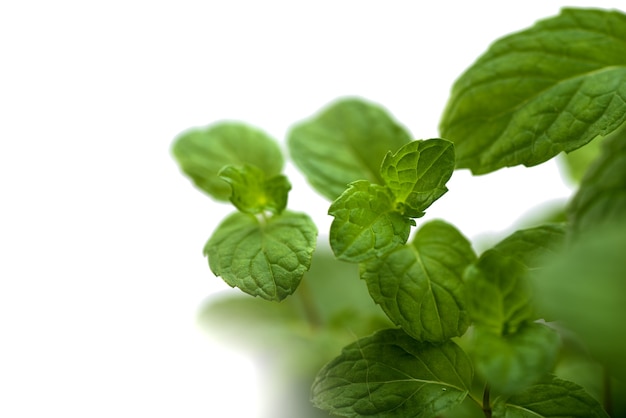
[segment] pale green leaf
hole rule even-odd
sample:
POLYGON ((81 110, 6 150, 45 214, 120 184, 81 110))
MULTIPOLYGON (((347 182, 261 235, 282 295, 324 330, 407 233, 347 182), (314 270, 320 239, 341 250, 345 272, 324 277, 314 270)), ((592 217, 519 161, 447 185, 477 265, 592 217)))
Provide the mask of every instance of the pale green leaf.
POLYGON ((616 134, 604 139, 601 154, 591 166, 581 182, 579 189, 572 200, 568 209, 568 218, 570 222, 571 233, 575 235, 601 227, 608 224, 626 219, 626 124, 616 134))
POLYGON ((383 161, 380 171, 385 184, 390 188, 396 199, 397 210, 406 216, 413 217, 420 217, 424 215, 424 210, 448 190, 445 185, 451 176, 455 165, 454 147, 451 142, 441 139, 431 139, 422 141, 413 141, 404 146, 394 153, 389 152, 383 161))
POLYGON ((232 191, 230 199, 233 204, 242 212, 253 214, 257 214, 267 211, 279 214, 284 210, 287 204, 288 195, 291 185, 288 180, 284 175, 278 175, 267 179, 263 171, 255 166, 250 165, 246 165, 238 167, 228 165, 218 172, 218 176, 231 185, 232 191))
POLYGON ((466 270, 465 274, 471 318, 477 326, 497 335, 503 335, 516 332, 521 325, 534 319, 534 310, 531 304, 531 294, 527 276, 527 269, 524 264, 513 257, 503 255, 494 250, 487 250, 477 262, 466 270))
POLYGON ((486 173, 505 167, 521 164, 532 166, 543 162, 563 151, 573 151, 600 135, 605 137, 626 121, 626 15, 618 11, 574 9, 566 8, 558 16, 538 22, 531 28, 505 37, 495 42, 455 83, 440 125, 441 135, 455 142, 458 168, 470 168, 474 174, 486 173))
POLYGON ((473 373, 470 361, 464 352, 457 345, 450 341, 437 345, 424 342, 417 342, 401 330, 392 329, 378 332, 372 336, 361 339, 344 348, 341 355, 326 365, 318 374, 312 388, 312 401, 318 407, 338 416, 357 417, 400 417, 431 418, 463 401, 469 392, 473 373))
POLYGON ((469 242, 456 228, 442 221, 435 220, 425 224, 421 227, 410 245, 404 245, 380 257, 361 264, 361 276, 367 283, 370 294, 394 323, 400 326, 410 335, 419 340, 434 342, 439 342, 464 334, 470 322, 463 279, 463 272, 476 258, 469 242))
POLYGON ((331 246, 337 258, 344 261, 359 262, 385 254, 405 242, 408 238, 413 221, 396 212, 393 197, 387 188, 362 180, 353 183, 332 203, 328 213, 334 217, 330 230, 330 240, 331 246))
POLYGON ((494 388, 501 393, 516 393, 538 381, 545 375, 553 371, 559 348, 559 338, 556 332, 543 324, 535 323, 525 324, 513 334, 497 335, 476 327, 472 340, 472 355, 477 372, 494 388))
POLYGON ((383 184, 379 172, 380 164, 387 152, 396 150, 411 140, 405 129, 395 122, 383 108, 360 99, 350 98, 335 102, 313 118, 295 126, 289 134, 287 142, 291 157, 298 168, 302 171, 309 182, 320 194, 331 200, 336 199, 346 188, 348 184, 358 180, 367 180, 372 183, 383 184))
POLYGON ((216 229, 204 248, 204 253, 209 259, 209 265, 214 274, 221 277, 230 286, 239 288, 246 293, 269 300, 280 301, 295 291, 304 273, 309 269, 316 242, 317 230, 314 223, 307 215, 285 211, 280 215, 273 216, 266 221, 262 221, 251 215, 239 212, 228 216, 216 229))
POLYGON ((228 200, 231 195, 231 187, 222 179, 218 176, 218 172, 226 165, 242 166, 246 163, 260 168, 268 179, 281 173, 284 161, 281 151, 276 142, 263 132, 255 128, 240 123, 230 122, 223 122, 204 128, 192 129, 179 135, 173 144, 172 151, 182 171, 193 181, 196 186, 218 200, 228 200))
POLYGON ((605 418, 609 417, 598 402, 585 392, 583 388, 571 382, 549 376, 519 393, 508 397, 504 396, 496 399, 493 406, 493 418, 559 418, 563 417, 574 418, 605 418))

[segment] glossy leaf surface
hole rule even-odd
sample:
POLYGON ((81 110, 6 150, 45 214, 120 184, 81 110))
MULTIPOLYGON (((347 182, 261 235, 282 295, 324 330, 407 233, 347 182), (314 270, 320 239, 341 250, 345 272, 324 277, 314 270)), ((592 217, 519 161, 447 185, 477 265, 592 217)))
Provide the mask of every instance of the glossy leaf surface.
POLYGON ((358 417, 404 417, 431 418, 460 403, 467 396, 472 379, 473 371, 468 357, 457 345, 450 341, 439 345, 416 341, 401 330, 391 329, 378 332, 372 336, 363 338, 344 348, 340 356, 334 359, 323 368, 315 379, 312 390, 312 400, 317 407, 339 416, 358 417))
POLYGON ((214 274, 222 277, 226 283, 254 296, 259 296, 267 300, 280 301, 295 291, 304 273, 309 269, 316 242, 317 232, 316 226, 307 215, 285 211, 282 215, 272 217, 263 223, 255 217, 244 213, 235 213, 226 218, 216 229, 204 248, 204 253, 209 259, 209 265, 214 274))
POLYGON ((486 173, 505 167, 521 164, 532 166, 543 162, 563 151, 573 151, 600 135, 607 136, 626 121, 626 15, 618 11, 589 10, 565 8, 558 16, 538 22, 531 28, 505 37, 495 42, 455 83, 440 125, 441 135, 455 142, 458 168, 470 168, 474 174, 486 173))
POLYGON ((432 139, 421 141, 414 141, 404 146, 394 153, 388 153, 382 163, 380 171, 385 184, 392 192, 395 197, 398 211, 406 216, 414 218, 424 216, 424 210, 448 190, 445 185, 451 176, 455 166, 455 157, 453 143, 442 139, 432 139))
POLYGON ((396 212, 393 197, 387 188, 363 180, 352 183, 344 193, 331 204, 329 212, 334 218, 330 231, 330 242, 333 250, 338 259, 353 262, 359 262, 385 254, 405 242, 408 238, 413 221, 396 212))

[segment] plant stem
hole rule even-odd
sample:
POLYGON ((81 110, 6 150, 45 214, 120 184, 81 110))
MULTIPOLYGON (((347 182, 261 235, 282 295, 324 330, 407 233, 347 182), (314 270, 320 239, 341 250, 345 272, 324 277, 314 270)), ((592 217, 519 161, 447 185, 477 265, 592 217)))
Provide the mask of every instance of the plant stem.
POLYGON ((484 414, 486 418, 491 418, 492 416, 492 411, 490 403, 490 389, 489 384, 486 384, 485 387, 483 395, 483 402, 482 407, 484 414))
POLYGON ((299 298, 306 317, 308 322, 313 329, 318 328, 322 325, 322 321, 317 309, 314 303, 309 287, 306 281, 306 274, 299 285, 298 291, 297 293, 299 298))

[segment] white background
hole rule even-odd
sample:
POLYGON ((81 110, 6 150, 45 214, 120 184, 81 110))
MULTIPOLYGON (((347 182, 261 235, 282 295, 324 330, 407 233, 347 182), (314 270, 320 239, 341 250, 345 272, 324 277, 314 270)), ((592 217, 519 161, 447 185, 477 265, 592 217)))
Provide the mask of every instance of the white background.
MULTIPOLYGON (((626 8, 623 1, 543 1, 531 2, 483 1, 248 1, 5 1, 0 6, 0 417, 257 417, 262 407, 262 382, 250 360, 208 338, 196 326, 197 309, 208 296, 227 288, 209 269, 200 251, 213 229, 231 208, 208 199, 180 173, 169 151, 174 137, 185 129, 227 119, 247 121, 283 142, 291 124, 309 116, 339 96, 357 95, 382 104, 419 139, 437 136, 438 122, 453 81, 498 37, 529 26, 537 19, 557 14, 562 5, 626 8)), ((554 162, 531 169, 508 169, 473 179, 464 171, 457 171, 448 185, 450 192, 431 207, 427 216, 442 217, 456 224, 469 237, 501 232, 536 203, 569 195, 554 162)), ((286 170, 294 184, 289 207, 309 213, 327 232, 326 201, 314 195, 290 165, 286 170)))

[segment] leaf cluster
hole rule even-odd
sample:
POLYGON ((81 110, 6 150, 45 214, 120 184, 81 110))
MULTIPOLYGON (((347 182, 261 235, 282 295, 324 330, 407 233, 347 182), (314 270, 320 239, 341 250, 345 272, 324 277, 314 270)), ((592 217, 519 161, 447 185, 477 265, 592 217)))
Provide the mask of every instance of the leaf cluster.
MULTIPOLYGON (((183 170, 198 187, 218 200, 230 200, 238 210, 221 223, 204 247, 212 271, 230 285, 269 301, 282 301, 282 313, 267 320, 292 325, 298 338, 330 338, 347 344, 338 356, 327 359, 313 380, 311 395, 314 406, 339 416, 420 417, 454 416, 459 410, 488 417, 607 417, 612 407, 610 381, 626 379, 626 330, 621 319, 626 313, 624 253, 626 232, 626 15, 617 11, 567 8, 558 15, 496 41, 455 83, 439 127, 443 138, 415 139, 380 106, 357 98, 341 99, 291 128, 287 140, 290 157, 315 190, 330 201, 328 214, 333 217, 328 241, 336 262, 356 264, 355 271, 367 288, 369 307, 356 316, 328 312, 325 302, 337 297, 332 290, 315 294, 299 285, 312 263, 318 229, 307 215, 286 210, 290 181, 281 173, 284 161, 278 145, 263 132, 242 124, 224 123, 183 133, 175 142, 173 152, 183 170), (479 254, 458 228, 438 218, 420 222, 430 207, 448 191, 446 184, 456 169, 468 168, 481 175, 509 166, 541 164, 562 152, 571 152, 588 143, 593 144, 592 157, 567 159, 580 182, 564 216, 565 221, 518 230, 479 254), (573 348, 581 364, 601 364, 606 368, 603 406, 585 381, 573 382, 561 376, 573 348), (349 323, 348 328, 360 330, 348 339, 324 332, 349 323), (351 320, 374 314, 376 326, 360 327, 351 320), (287 297, 295 292, 301 299, 300 309, 294 309, 287 297), (373 301, 381 310, 371 311, 373 301)), ((335 271, 322 275, 342 284, 350 279, 335 271)), ((279 328, 261 328, 263 334, 273 332, 279 328)), ((250 318, 264 311, 253 308, 250 318)))

